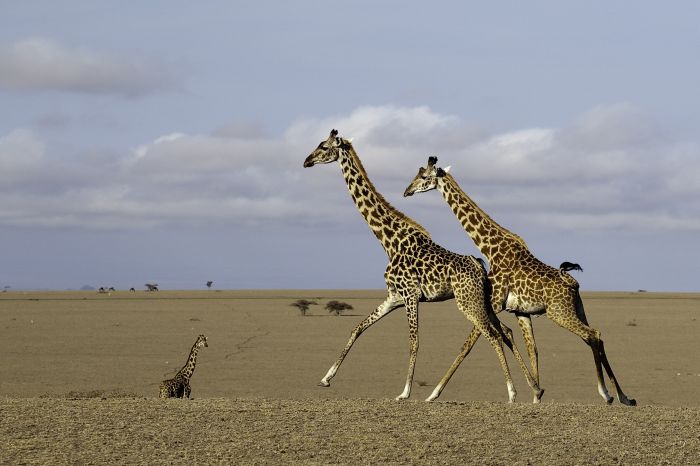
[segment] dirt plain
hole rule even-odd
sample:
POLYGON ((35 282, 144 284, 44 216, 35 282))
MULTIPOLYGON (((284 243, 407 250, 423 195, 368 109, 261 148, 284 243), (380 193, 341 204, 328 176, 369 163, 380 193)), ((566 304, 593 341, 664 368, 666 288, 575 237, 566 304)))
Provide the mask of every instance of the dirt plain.
MULTIPOLYGON (((383 291, 223 291, 209 290, 145 292, 0 292, 0 464, 95 463, 133 464, 214 463, 276 464, 700 464, 700 294, 634 293, 587 293, 583 295, 589 322, 602 332, 610 362, 627 395, 638 400, 638 407, 607 406, 597 393, 591 351, 578 339, 543 317, 533 319, 540 355, 541 385, 546 390, 542 404, 532 406, 530 392, 511 355, 509 361, 519 394, 516 404, 508 405, 505 385, 494 352, 484 341, 479 341, 436 403, 422 402, 452 362, 471 327, 452 301, 420 305, 420 347, 411 401, 393 401, 403 388, 408 359, 406 314, 400 308, 363 334, 328 388, 316 386, 346 342, 352 328, 384 298, 383 291), (192 400, 158 400, 158 382, 173 375, 184 363, 197 334, 206 333, 210 346, 201 350, 192 383, 192 400), (322 308, 331 298, 347 302, 355 309, 336 318, 322 308), (319 301, 304 318, 290 304, 300 297, 319 301)), ((499 315, 515 331, 521 351, 525 350, 513 315, 499 315)))

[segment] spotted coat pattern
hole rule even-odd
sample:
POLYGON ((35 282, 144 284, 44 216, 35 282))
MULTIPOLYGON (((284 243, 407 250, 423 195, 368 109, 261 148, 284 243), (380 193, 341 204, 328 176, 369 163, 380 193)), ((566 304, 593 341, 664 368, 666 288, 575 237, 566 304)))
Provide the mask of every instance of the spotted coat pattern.
POLYGON ((327 387, 355 341, 366 329, 397 308, 405 306, 409 325, 410 356, 408 373, 404 390, 396 399, 407 399, 410 394, 418 348, 418 303, 422 301, 440 301, 455 298, 460 309, 474 325, 475 331, 484 334, 497 353, 507 384, 511 402, 516 396, 502 347, 503 342, 513 351, 533 391, 540 392, 510 337, 510 330, 499 322, 491 311, 487 295, 488 283, 485 270, 478 260, 471 256, 458 255, 443 248, 432 241, 428 232, 419 224, 390 205, 371 183, 350 141, 337 136, 337 131, 333 130, 328 139, 322 141, 303 163, 306 167, 338 161, 352 199, 371 230, 381 244, 389 259, 384 276, 388 292, 387 298, 353 330, 349 340, 339 356, 319 385, 327 387))
POLYGON ((492 220, 459 186, 454 178, 447 171, 436 166, 437 158, 431 156, 426 167, 421 167, 416 176, 406 189, 404 196, 436 189, 441 193, 469 236, 489 262, 491 268, 489 274, 493 290, 491 298, 493 309, 497 313, 505 309, 517 315, 519 324, 523 333, 530 359, 533 377, 539 383, 537 348, 532 330, 531 315, 546 314, 552 321, 582 338, 592 348, 598 381, 598 391, 608 404, 613 400, 606 387, 601 365, 604 367, 621 403, 635 406, 635 400, 627 398, 620 387, 608 362, 600 332, 588 325, 579 291, 579 283, 566 272, 543 263, 530 252, 524 240, 492 220))
POLYGON ((184 366, 173 378, 162 381, 160 385, 159 398, 190 398, 191 390, 190 383, 190 379, 194 372, 199 348, 208 346, 206 335, 199 335, 191 349, 187 362, 184 366))

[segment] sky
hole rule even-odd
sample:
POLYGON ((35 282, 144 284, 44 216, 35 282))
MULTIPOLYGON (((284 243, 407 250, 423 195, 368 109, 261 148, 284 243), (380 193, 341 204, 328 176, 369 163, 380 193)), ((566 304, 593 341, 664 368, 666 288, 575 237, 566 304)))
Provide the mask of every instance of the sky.
POLYGON ((698 291, 700 214, 700 27, 700 3, 694 1, 490 2, 437 1, 152 1, 146 2, 29 0, 4 9, 0 22, 0 284, 11 289, 77 289, 85 285, 143 289, 144 283, 158 283, 162 289, 202 289, 210 279, 218 289, 337 289, 382 288, 387 257, 353 204, 337 164, 302 168, 303 160, 333 128, 352 141, 374 184, 390 203, 425 226, 437 243, 462 254, 480 255, 440 195, 435 191, 404 199, 402 192, 429 155, 437 155, 469 195, 497 222, 523 237, 536 257, 554 266, 565 260, 580 263, 585 271, 573 272, 584 290, 698 291))

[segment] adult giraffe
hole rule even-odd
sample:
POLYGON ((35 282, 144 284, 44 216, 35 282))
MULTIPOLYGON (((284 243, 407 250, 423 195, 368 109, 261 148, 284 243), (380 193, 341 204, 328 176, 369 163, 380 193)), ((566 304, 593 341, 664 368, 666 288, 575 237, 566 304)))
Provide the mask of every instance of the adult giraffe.
MULTIPOLYGON (((436 189, 441 193, 471 239, 490 263, 489 277, 492 285, 492 310, 497 313, 504 309, 516 314, 526 342, 535 381, 539 385, 539 375, 536 345, 532 328, 531 315, 546 314, 552 321, 582 338, 592 350, 597 374, 599 393, 609 405, 613 400, 606 387, 602 369, 604 367, 621 403, 632 406, 636 405, 636 401, 627 397, 623 392, 614 375, 606 355, 600 332, 588 325, 579 291, 579 283, 565 271, 551 267, 538 260, 529 250, 524 240, 492 220, 460 187, 448 171, 436 166, 437 157, 429 157, 427 167, 420 167, 416 176, 404 192, 404 197, 436 189)), ((471 348, 466 342, 463 353, 468 353, 471 348)))
POLYGON ((474 257, 455 254, 443 248, 432 241, 428 232, 419 224, 390 205, 371 183, 350 141, 338 136, 337 130, 333 130, 304 161, 304 168, 338 161, 352 198, 360 212, 388 255, 389 263, 385 271, 385 280, 388 291, 388 297, 353 330, 349 340, 338 358, 318 385, 327 387, 354 343, 362 332, 393 310, 405 305, 409 326, 410 354, 408 372, 403 392, 395 399, 407 399, 410 395, 418 347, 418 302, 423 301, 440 301, 455 298, 460 309, 473 324, 477 335, 483 333, 497 353, 506 380, 510 403, 515 400, 515 391, 502 347, 504 341, 514 354, 536 398, 540 398, 543 392, 534 381, 517 349, 512 343, 512 332, 498 321, 491 309, 488 294, 490 290, 483 265, 474 257))

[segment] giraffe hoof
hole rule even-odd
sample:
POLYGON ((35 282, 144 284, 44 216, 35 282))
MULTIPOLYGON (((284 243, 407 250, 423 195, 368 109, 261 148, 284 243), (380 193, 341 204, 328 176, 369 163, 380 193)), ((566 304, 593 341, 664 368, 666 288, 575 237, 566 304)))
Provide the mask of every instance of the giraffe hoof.
POLYGON ((326 381, 323 380, 318 383, 318 386, 323 387, 329 387, 330 385, 330 383, 326 381))
POLYGON ((636 406, 637 404, 636 400, 635 399, 631 399, 623 398, 619 401, 621 401, 621 403, 627 406, 636 406))
POLYGON ((609 398, 606 398, 606 402, 609 406, 610 405, 613 403, 614 399, 611 395, 609 398))
POLYGON ((539 389, 539 390, 535 392, 533 400, 534 405, 535 404, 539 404, 544 393, 544 389, 539 389))

